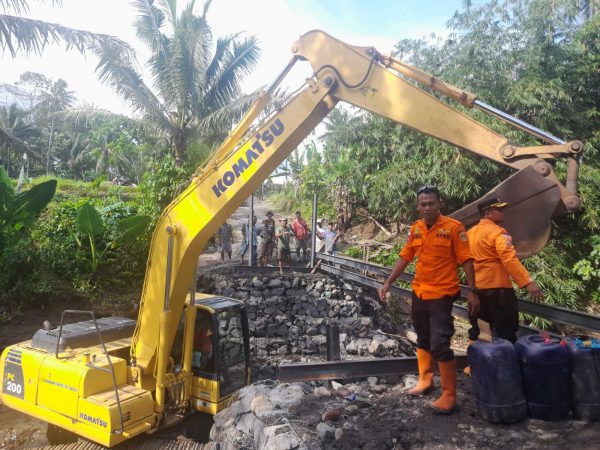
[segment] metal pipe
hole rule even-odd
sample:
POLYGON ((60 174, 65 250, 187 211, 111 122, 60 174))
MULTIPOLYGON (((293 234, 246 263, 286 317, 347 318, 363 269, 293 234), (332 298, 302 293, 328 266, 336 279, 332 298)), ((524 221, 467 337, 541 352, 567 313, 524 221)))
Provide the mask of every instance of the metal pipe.
POLYGON ((316 192, 313 197, 312 218, 311 225, 312 229, 311 244, 311 252, 310 267, 314 268, 316 261, 316 248, 317 226, 317 216, 318 196, 316 192))
POLYGON ((254 234, 254 225, 253 221, 254 213, 254 195, 252 192, 250 199, 250 206, 248 223, 248 227, 246 231, 247 236, 247 240, 249 244, 248 248, 249 252, 248 266, 253 266, 253 256, 254 234))
POLYGON ((292 68, 297 60, 297 57, 293 56, 286 66, 282 71, 268 88, 266 92, 269 94, 273 94, 275 90, 277 87, 289 72, 292 68))
POLYGON ((338 361, 341 359, 340 354, 340 344, 339 327, 335 324, 326 324, 326 334, 327 342, 326 340, 327 352, 327 361, 338 361))
POLYGON ((475 100, 474 105, 480 109, 513 125, 531 134, 540 138, 549 143, 563 145, 567 142, 551 134, 525 122, 498 109, 479 100, 475 100))

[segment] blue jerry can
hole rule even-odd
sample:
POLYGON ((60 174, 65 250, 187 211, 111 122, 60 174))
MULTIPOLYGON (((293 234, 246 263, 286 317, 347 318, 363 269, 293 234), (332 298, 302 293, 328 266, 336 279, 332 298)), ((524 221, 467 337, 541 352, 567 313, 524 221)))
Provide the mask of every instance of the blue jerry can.
POLYGON ((562 420, 568 418, 571 403, 570 394, 571 386, 569 360, 569 352, 564 344, 559 339, 537 335, 522 336, 516 343, 515 347, 521 364, 525 393, 527 400, 529 413, 533 418, 545 420, 562 420))
POLYGON ((527 411, 527 406, 523 388, 521 373, 517 355, 513 345, 509 341, 502 339, 495 339, 490 343, 479 341, 472 344, 468 347, 467 354, 471 369, 471 375, 476 403, 480 416, 489 422, 498 423, 512 423, 517 422, 525 418, 527 411))
POLYGON ((593 422, 600 420, 600 339, 574 338, 567 339, 567 347, 570 353, 572 406, 573 414, 577 419, 593 422))

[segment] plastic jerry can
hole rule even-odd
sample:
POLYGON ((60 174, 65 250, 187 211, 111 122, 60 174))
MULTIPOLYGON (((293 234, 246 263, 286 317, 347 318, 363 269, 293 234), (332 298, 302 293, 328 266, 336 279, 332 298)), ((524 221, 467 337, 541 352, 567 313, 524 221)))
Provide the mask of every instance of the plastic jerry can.
POLYGON ((522 337, 516 342, 515 346, 522 369, 524 388, 530 415, 534 418, 544 420, 562 420, 568 418, 571 403, 570 396, 571 385, 569 365, 569 353, 564 342, 559 339, 540 335, 531 335, 522 337))
POLYGON ((572 408, 573 414, 577 419, 591 422, 600 421, 600 339, 578 338, 569 338, 567 341, 567 347, 570 352, 572 408))
POLYGON ((477 408, 480 416, 489 422, 498 423, 512 423, 517 422, 525 418, 527 413, 527 406, 523 388, 521 372, 517 355, 512 343, 503 339, 495 339, 490 343, 478 341, 470 345, 467 350, 467 354, 471 369, 471 376, 477 408))

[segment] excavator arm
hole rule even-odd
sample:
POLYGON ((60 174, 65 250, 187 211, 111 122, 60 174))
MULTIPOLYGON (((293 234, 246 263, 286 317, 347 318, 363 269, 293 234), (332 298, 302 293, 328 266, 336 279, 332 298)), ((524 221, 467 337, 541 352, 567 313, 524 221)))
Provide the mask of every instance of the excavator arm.
MULTIPOLYGON (((153 236, 140 307, 139 317, 132 344, 133 380, 140 387, 149 388, 155 383, 157 410, 161 411, 164 404, 164 380, 170 350, 188 291, 194 281, 197 260, 209 237, 303 140, 339 102, 343 101, 385 117, 450 144, 517 170, 515 175, 481 199, 494 195, 513 204, 507 215, 509 228, 521 254, 532 254, 542 248, 548 237, 550 220, 553 215, 575 210, 579 205, 577 194, 577 170, 582 144, 577 141, 566 143, 522 122, 516 126, 550 143, 533 147, 521 147, 429 94, 408 80, 412 79, 456 100, 468 107, 478 106, 476 97, 392 58, 382 56, 373 48, 348 45, 320 31, 310 31, 292 45, 292 60, 267 92, 263 93, 241 122, 211 158, 196 175, 188 188, 167 207, 160 219, 153 236), (262 120, 257 119, 270 103, 270 96, 293 65, 300 60, 309 61, 314 72, 304 86, 262 120), (563 186, 546 160, 564 156, 568 162, 567 186, 563 186)), ((454 214, 468 226, 479 219, 475 202, 454 214)))

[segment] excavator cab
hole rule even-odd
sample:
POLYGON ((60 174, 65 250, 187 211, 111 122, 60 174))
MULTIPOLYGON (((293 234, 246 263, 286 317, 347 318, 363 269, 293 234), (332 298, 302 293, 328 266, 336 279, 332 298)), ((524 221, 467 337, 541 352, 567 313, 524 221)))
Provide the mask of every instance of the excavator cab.
POLYGON ((191 313, 190 323, 194 323, 193 332, 185 335, 193 335, 192 344, 192 362, 191 369, 193 377, 190 401, 194 408, 200 411, 215 414, 226 406, 232 399, 232 395, 249 382, 250 378, 249 335, 247 314, 242 302, 227 298, 197 294, 191 313))

